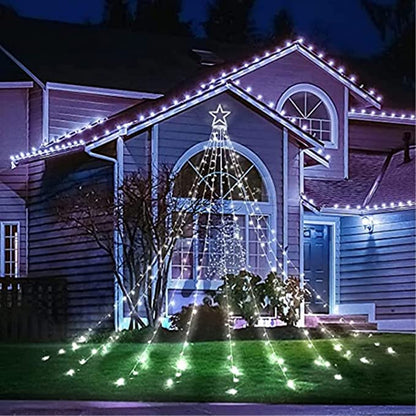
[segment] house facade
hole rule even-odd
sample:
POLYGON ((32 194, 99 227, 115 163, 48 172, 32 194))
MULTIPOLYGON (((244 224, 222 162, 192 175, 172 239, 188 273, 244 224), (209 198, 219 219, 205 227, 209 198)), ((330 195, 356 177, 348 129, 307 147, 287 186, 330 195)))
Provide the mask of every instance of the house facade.
MULTIPOLYGON (((68 282, 68 316, 71 333, 97 324, 122 329, 130 321, 123 308, 123 298, 115 282, 110 258, 78 229, 63 225, 56 216, 52 201, 74 188, 96 181, 114 190, 126 175, 139 169, 157 172, 158 166, 169 165, 180 175, 197 176, 205 153, 211 148, 217 123, 226 134, 224 160, 229 162, 215 168, 217 177, 235 180, 222 195, 239 209, 227 213, 233 215, 242 234, 246 266, 263 275, 275 268, 284 275, 298 275, 312 291, 312 299, 303 309, 302 323, 307 323, 308 316, 338 316, 365 315, 381 329, 415 329, 415 158, 414 139, 415 117, 408 112, 383 110, 381 96, 371 89, 366 89, 344 70, 299 40, 239 62, 197 76, 186 88, 182 86, 166 91, 136 91, 43 81, 7 49, 8 57, 30 80, 0 82, 1 170, 0 182, 1 276, 62 277, 68 282), (238 166, 239 174, 226 172, 227 166, 238 166), (234 186, 243 190, 233 193, 234 186)), ((196 299, 199 303, 207 292, 219 286, 220 276, 209 275, 208 266, 199 262, 204 253, 195 241, 201 240, 203 223, 198 218, 192 232, 179 240, 173 260, 167 291, 166 313, 171 314, 196 299)), ((208 173, 201 176, 201 183, 207 183, 208 173)))

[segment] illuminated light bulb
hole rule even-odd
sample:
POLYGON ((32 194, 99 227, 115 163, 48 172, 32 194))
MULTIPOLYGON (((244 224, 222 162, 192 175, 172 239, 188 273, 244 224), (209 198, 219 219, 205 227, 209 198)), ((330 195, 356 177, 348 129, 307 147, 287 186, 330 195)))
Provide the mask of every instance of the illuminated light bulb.
POLYGON ((186 360, 182 357, 177 361, 176 365, 177 369, 181 371, 185 371, 186 370, 188 366, 186 360))
POLYGON ((336 210, 339 206, 339 204, 335 204, 334 207, 336 210))
POLYGON ((124 386, 125 385, 125 381, 124 378, 120 378, 113 383, 118 387, 124 386))
POLYGON ((93 355, 96 355, 98 351, 96 348, 94 348, 91 350, 91 354, 93 355))
POLYGON ((46 355, 48 356, 44 356, 40 359, 43 361, 44 361, 44 362, 49 360, 50 358, 50 356, 46 355))
POLYGON ((331 66, 335 65, 334 64, 334 61, 332 60, 331 60, 327 63, 331 66))
POLYGON ((396 354, 396 352, 392 347, 388 347, 387 349, 387 353, 390 354, 396 354))
POLYGON ((240 380, 236 377, 233 377, 233 381, 234 383, 238 383, 239 381, 240 380))
POLYGON ((370 364, 370 361, 365 357, 361 357, 360 359, 360 363, 361 362, 364 364, 370 364))
POLYGON ((231 366, 230 371, 233 375, 237 376, 241 375, 240 371, 239 370, 236 366, 231 366))
POLYGON ((251 92, 252 90, 252 89, 250 86, 246 88, 247 93, 248 92, 251 92))
POLYGON ((65 349, 59 349, 58 354, 61 355, 65 354, 66 353, 65 349))
POLYGON ((342 380, 342 376, 339 374, 335 374, 334 377, 334 379, 339 380, 337 381, 342 380))
POLYGON ((336 351, 340 351, 342 350, 342 346, 339 344, 335 344, 334 346, 334 350, 336 351))
POLYGON ((232 388, 228 390, 227 389, 226 394, 232 395, 236 395, 238 392, 236 389, 232 388))
POLYGON ((167 388, 171 388, 172 387, 174 383, 172 379, 168 379, 166 382, 166 386, 167 388))
POLYGON ((347 350, 345 354, 344 353, 343 357, 348 359, 349 358, 353 355, 352 354, 350 350, 347 350))
POLYGON ((80 361, 79 359, 79 364, 82 365, 83 365, 87 362, 86 359, 81 359, 80 361))
POLYGON ((379 342, 376 342, 375 341, 374 346, 379 347, 380 345, 380 343, 379 342))
POLYGON ((75 374, 75 370, 73 369, 68 370, 65 374, 66 375, 71 377, 75 374))
POLYGON ((288 380, 287 383, 287 387, 293 390, 297 389, 296 388, 295 384, 293 380, 288 380))
POLYGON ((74 341, 72 344, 72 350, 75 351, 81 347, 76 343, 74 341))

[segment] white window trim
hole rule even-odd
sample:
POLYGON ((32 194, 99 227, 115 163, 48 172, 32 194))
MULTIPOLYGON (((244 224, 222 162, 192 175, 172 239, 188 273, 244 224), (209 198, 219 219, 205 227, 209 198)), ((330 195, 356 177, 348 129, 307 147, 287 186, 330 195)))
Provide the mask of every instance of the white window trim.
POLYGON ((17 240, 17 249, 18 253, 17 264, 16 277, 20 277, 20 245, 21 247, 20 240, 20 221, 1 221, 0 224, 0 277, 4 277, 5 275, 4 263, 5 257, 5 246, 4 248, 5 226, 8 225, 17 225, 17 231, 18 235, 17 240))
POLYGON ((277 102, 276 107, 277 112, 281 112, 285 103, 293 94, 301 92, 308 92, 313 94, 317 96, 325 105, 328 111, 331 121, 331 141, 325 142, 325 147, 329 149, 338 149, 339 139, 339 123, 337 111, 335 106, 328 94, 318 87, 312 84, 305 83, 301 83, 292 86, 285 91, 281 96, 277 102))
MULTIPOLYGON (((245 157, 256 167, 264 182, 268 198, 268 202, 257 202, 257 205, 260 209, 260 214, 267 214, 270 228, 276 230, 277 224, 277 203, 276 192, 273 180, 270 173, 262 160, 253 152, 246 147, 233 141, 233 150, 245 157)), ((171 267, 168 276, 168 281, 167 290, 181 289, 190 290, 217 290, 223 282, 222 280, 186 279, 171 279, 171 267)), ((177 161, 172 171, 175 176, 187 162, 190 159, 196 154, 203 151, 210 142, 206 141, 197 144, 187 150, 177 161)), ((236 208, 233 212, 237 209, 237 214, 245 215, 248 213, 246 205, 243 201, 232 201, 236 208)), ((274 242, 272 249, 277 253, 277 246, 274 242)), ((187 198, 180 198, 182 203, 186 204, 187 198)), ((228 214, 232 212, 227 210, 223 213, 228 214)), ((272 258, 276 258, 275 254, 272 258)))

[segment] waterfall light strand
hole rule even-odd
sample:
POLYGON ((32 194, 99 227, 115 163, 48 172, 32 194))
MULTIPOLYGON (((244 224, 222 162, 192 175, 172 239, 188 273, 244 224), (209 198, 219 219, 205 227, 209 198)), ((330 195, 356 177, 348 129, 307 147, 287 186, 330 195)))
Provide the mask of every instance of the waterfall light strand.
MULTIPOLYGON (((264 343, 270 351, 269 359, 272 364, 277 364, 280 371, 285 381, 287 387, 294 390, 297 389, 294 380, 290 379, 287 374, 288 369, 283 358, 276 353, 276 349, 274 348, 267 331, 265 327, 262 327, 263 331, 263 336, 265 339, 264 343)), ((254 301, 254 305, 256 312, 256 317, 259 319, 261 316, 259 307, 255 296, 253 288, 250 280, 247 280, 252 297, 254 301)), ((243 200, 247 210, 248 204, 246 200, 243 193, 243 200)), ((230 191, 231 205, 232 207, 233 205, 232 193, 230 191)), ((247 261, 246 267, 250 269, 251 268, 247 261)), ((245 193, 244 187, 240 189, 245 193)), ((230 146, 231 152, 233 152, 233 148, 230 146)), ((239 166, 239 164, 235 163, 234 166, 239 166)), ((237 175, 237 179, 241 180, 241 176, 239 179, 237 175)), ((228 181, 229 179, 229 175, 227 175, 228 181)), ((236 221, 236 225, 238 228, 238 224, 236 221)))
MULTIPOLYGON (((188 363, 185 357, 185 351, 189 344, 189 338, 195 316, 197 313, 197 298, 198 292, 196 286, 193 297, 192 310, 191 315, 187 324, 187 328, 181 350, 176 361, 176 366, 175 379, 171 378, 167 379, 165 384, 166 388, 172 388, 182 375, 182 373, 188 369, 188 363)), ((208 146, 211 152, 211 158, 208 167, 209 171, 213 167, 215 173, 215 166, 217 154, 217 148, 213 140, 214 135, 211 136, 208 146)), ((214 197, 214 187, 210 186, 211 193, 210 195, 209 215, 211 214, 214 197)), ((204 187, 202 195, 202 199, 204 199, 207 189, 207 181, 204 179, 204 187)), ((196 281, 197 283, 201 274, 202 266, 198 265, 199 270, 197 275, 196 281)), ((208 232, 206 232, 204 244, 204 250, 206 246, 208 236, 208 232)), ((194 231, 193 236, 196 234, 194 231)), ((203 257, 201 259, 202 262, 203 257)))

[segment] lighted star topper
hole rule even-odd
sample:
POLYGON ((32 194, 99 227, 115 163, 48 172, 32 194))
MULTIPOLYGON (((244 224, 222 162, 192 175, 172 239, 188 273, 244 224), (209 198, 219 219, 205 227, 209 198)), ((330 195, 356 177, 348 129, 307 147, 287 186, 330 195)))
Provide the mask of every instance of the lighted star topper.
POLYGON ((220 103, 215 111, 209 111, 210 115, 214 118, 212 124, 213 128, 215 126, 219 127, 220 126, 227 126, 226 117, 232 112, 228 111, 224 111, 221 104, 220 103))

